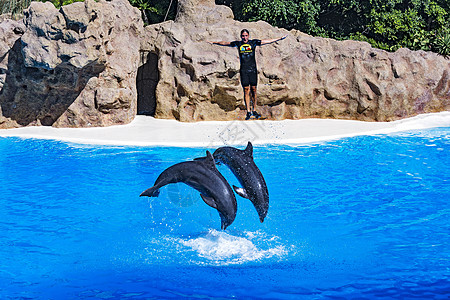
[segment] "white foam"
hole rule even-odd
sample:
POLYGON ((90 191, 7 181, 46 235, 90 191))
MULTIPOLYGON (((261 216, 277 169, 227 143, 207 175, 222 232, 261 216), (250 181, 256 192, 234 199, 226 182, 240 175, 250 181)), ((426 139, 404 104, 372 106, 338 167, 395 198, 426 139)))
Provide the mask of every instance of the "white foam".
MULTIPOLYGON (((243 233, 247 236, 234 236, 223 231, 211 230, 208 233, 202 236, 189 239, 178 239, 177 242, 193 251, 195 251, 200 258, 206 259, 208 263, 216 265, 243 264, 244 263, 258 261, 275 257, 280 258, 286 255, 287 251, 283 245, 273 243, 277 238, 271 238, 261 237, 261 233, 243 233), (269 249, 262 249, 254 244, 253 240, 258 240, 260 239, 271 243, 265 245, 269 249)), ((199 261, 197 263, 205 263, 199 261)))
POLYGON ((213 147, 225 145, 245 145, 249 140, 256 144, 293 144, 308 143, 361 135, 385 134, 410 130, 450 126, 450 112, 444 112, 420 115, 412 118, 390 122, 367 122, 346 120, 324 119, 313 119, 270 121, 208 121, 192 123, 184 123, 173 120, 163 120, 145 116, 137 116, 131 124, 97 128, 56 128, 39 126, 0 130, 0 136, 6 137, 11 136, 26 138, 53 139, 85 144, 122 145, 149 146, 213 147))

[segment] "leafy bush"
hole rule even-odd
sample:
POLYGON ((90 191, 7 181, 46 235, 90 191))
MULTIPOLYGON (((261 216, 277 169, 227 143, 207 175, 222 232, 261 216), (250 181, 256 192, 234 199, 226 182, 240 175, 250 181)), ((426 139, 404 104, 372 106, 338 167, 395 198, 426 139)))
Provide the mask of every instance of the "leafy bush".
POLYGON ((433 50, 445 56, 447 36, 444 32, 448 32, 450 1, 446 0, 313 0, 244 0, 240 1, 234 0, 215 0, 219 4, 224 4, 230 6, 239 20, 244 21, 264 20, 275 26, 291 29, 297 29, 309 34, 333 38, 341 40, 346 39, 352 39, 370 42, 372 46, 390 51, 394 51, 401 47, 407 47, 414 50, 433 50))
POLYGON ((62 6, 74 3, 75 2, 84 2, 84 0, 41 0, 39 1, 44 2, 51 1, 53 3, 56 8, 60 8, 62 6))
POLYGON ((301 1, 287 0, 255 0, 246 2, 242 6, 242 18, 249 21, 263 20, 275 26, 290 29, 297 29, 313 33, 318 33, 320 30, 317 24, 317 18, 319 14, 319 7, 318 3, 312 0, 301 1))
POLYGON ((449 31, 448 29, 441 32, 436 35, 434 41, 433 39, 432 47, 435 52, 439 53, 444 56, 449 57, 450 57, 450 29, 449 31))
POLYGON ((174 19, 176 15, 177 7, 177 0, 129 0, 130 4, 136 7, 141 11, 145 25, 158 23, 162 22, 167 19, 174 19))
POLYGON ((22 11, 30 5, 31 1, 32 0, 0 0, 0 14, 5 14, 9 13, 13 15, 16 15, 22 13, 22 11))

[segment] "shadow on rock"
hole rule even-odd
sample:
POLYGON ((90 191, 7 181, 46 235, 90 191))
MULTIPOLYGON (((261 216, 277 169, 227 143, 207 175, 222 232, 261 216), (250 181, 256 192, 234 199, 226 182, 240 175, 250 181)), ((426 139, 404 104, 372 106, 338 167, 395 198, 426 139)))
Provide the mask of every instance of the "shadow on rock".
POLYGON ((32 67, 25 67, 23 56, 21 52, 22 48, 20 39, 15 42, 9 53, 8 62, 8 71, 6 75, 5 83, 0 91, 0 105, 3 117, 15 122, 17 126, 37 125, 52 126, 77 98, 83 90, 91 78, 96 77, 105 69, 105 66, 96 62, 91 63, 84 67, 79 69, 66 63, 63 63, 50 70, 42 68, 32 67))

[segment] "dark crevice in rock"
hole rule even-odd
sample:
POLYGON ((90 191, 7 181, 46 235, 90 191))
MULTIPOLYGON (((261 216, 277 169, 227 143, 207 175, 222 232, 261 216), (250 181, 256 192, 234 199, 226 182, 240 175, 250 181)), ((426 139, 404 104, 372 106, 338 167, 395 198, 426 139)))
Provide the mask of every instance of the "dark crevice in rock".
POLYGON ((136 83, 138 97, 137 102, 137 114, 142 115, 147 115, 154 116, 156 108, 156 87, 159 81, 158 59, 158 55, 154 52, 141 52, 141 60, 143 64, 138 68, 136 83))

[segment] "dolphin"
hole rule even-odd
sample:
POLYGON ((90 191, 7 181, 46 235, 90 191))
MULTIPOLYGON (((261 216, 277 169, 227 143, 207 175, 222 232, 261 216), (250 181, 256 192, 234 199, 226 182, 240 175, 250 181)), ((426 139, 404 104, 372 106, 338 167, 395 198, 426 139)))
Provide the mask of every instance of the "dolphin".
POLYGON ((237 149, 233 147, 219 147, 213 154, 216 163, 222 163, 228 167, 237 178, 242 187, 242 188, 232 185, 237 194, 250 200, 257 211, 261 223, 263 222, 267 214, 269 206, 269 195, 267 186, 263 176, 259 169, 254 162, 253 157, 253 147, 250 141, 249 141, 245 150, 237 149))
POLYGON ((219 213, 221 220, 221 229, 225 230, 235 220, 237 209, 237 204, 235 196, 232 189, 227 181, 217 169, 213 156, 208 150, 206 159, 183 162, 173 165, 162 172, 156 180, 154 186, 141 193, 139 196, 158 197, 160 188, 168 184, 181 182, 184 183, 200 192, 200 196, 206 204, 216 209, 219 213))

